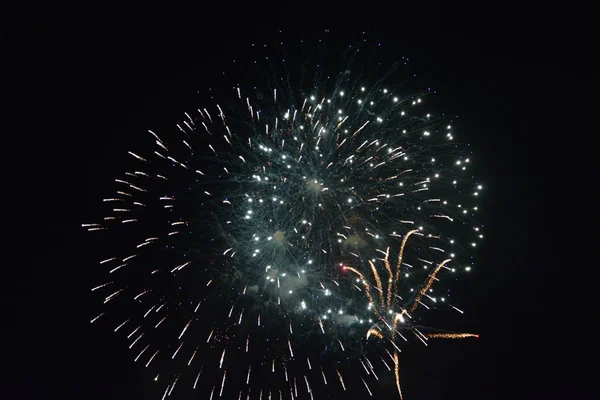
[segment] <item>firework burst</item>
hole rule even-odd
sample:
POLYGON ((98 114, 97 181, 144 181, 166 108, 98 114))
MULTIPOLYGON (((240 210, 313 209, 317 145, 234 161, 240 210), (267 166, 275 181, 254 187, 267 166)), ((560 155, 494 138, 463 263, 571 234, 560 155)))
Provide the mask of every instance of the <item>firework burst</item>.
POLYGON ((477 335, 427 331, 419 317, 443 308, 462 314, 442 285, 473 266, 468 251, 482 239, 481 227, 473 220, 482 186, 471 177, 469 147, 456 144, 450 120, 425 111, 424 104, 431 92, 405 93, 397 86, 387 87, 394 75, 368 83, 345 70, 321 85, 322 65, 308 87, 296 87, 294 80, 267 79, 265 86, 232 85, 213 102, 188 113, 173 133, 148 132, 155 147, 144 152, 130 151, 134 167, 116 179, 116 194, 103 200, 109 208, 102 220, 83 227, 118 240, 119 246, 101 262, 108 279, 91 290, 99 293, 106 307, 92 322, 107 320, 127 340, 135 361, 151 370, 164 385, 163 397, 173 396, 181 387, 206 392, 207 398, 312 398, 317 391, 328 391, 334 385, 345 391, 357 384, 368 396, 381 373, 394 373, 400 398, 399 353, 409 343, 421 345, 433 338, 459 339, 477 335), (360 381, 351 382, 343 377, 354 364, 365 371, 360 381))

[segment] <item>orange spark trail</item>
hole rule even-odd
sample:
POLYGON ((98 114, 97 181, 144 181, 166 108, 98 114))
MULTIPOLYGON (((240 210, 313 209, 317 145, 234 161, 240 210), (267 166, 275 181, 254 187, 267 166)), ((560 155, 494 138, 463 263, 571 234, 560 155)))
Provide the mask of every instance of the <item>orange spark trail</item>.
POLYGON ((408 239, 411 235, 418 232, 418 230, 411 230, 413 231, 409 231, 403 239, 399 252, 398 259, 398 264, 397 262, 395 281, 397 282, 399 278, 399 276, 401 269, 401 265, 405 246, 408 239))
POLYGON ((450 259, 446 259, 436 267, 436 268, 431 274, 425 286, 421 289, 416 297, 414 302, 410 309, 411 312, 415 310, 421 298, 429 289, 436 278, 436 276, 440 269, 446 264, 452 260, 450 259))
MULTIPOLYGON (((359 271, 352 267, 347 267, 347 269, 353 272, 359 276, 365 288, 367 297, 371 303, 375 304, 375 302, 372 296, 370 291, 370 287, 363 274, 359 271)), ((379 318, 379 315, 376 308, 374 308, 375 312, 375 313, 379 318)))
POLYGON ((432 333, 425 335, 429 338, 433 338, 454 339, 461 339, 468 338, 472 337, 477 338, 480 336, 478 334, 464 333, 453 333, 455 334, 447 333, 432 333))
POLYGON ((394 351, 394 357, 395 369, 394 367, 396 384, 400 400, 404 399, 403 398, 400 385, 399 370, 399 366, 398 353, 394 351))
POLYGON ((381 305, 383 307, 385 307, 384 300, 384 295, 381 280, 374 264, 370 259, 368 262, 371 268, 376 282, 377 288, 378 288, 380 293, 379 294, 381 305))
POLYGON ((390 308, 391 306, 392 297, 393 285, 393 275, 390 264, 389 259, 390 248, 388 247, 386 250, 386 255, 384 261, 384 265, 388 273, 389 278, 388 283, 387 298, 386 303, 387 301, 387 307, 390 308))

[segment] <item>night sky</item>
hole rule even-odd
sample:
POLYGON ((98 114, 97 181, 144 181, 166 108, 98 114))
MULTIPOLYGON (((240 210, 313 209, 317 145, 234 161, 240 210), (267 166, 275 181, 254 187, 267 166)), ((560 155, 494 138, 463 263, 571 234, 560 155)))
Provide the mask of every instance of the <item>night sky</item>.
MULTIPOLYGON (((386 44, 390 58, 406 54, 438 92, 439 103, 461 117, 459 134, 469 137, 479 161, 476 173, 486 185, 481 217, 487 229, 469 294, 468 324, 480 334, 479 340, 447 343, 423 351, 423 361, 402 376, 405 399, 499 399, 578 398, 580 387, 570 379, 576 361, 574 312, 582 296, 577 288, 583 276, 572 273, 577 266, 560 263, 557 253, 567 253, 560 236, 571 219, 561 220, 572 189, 566 160, 580 145, 568 144, 580 129, 572 89, 585 87, 589 74, 575 67, 583 35, 569 34, 572 20, 557 10, 503 4, 472 7, 434 4, 377 7, 370 4, 325 6, 315 1, 303 7, 297 2, 287 8, 283 2, 272 8, 250 3, 242 7, 232 4, 164 10, 159 8, 49 9, 47 15, 41 10, 10 37, 24 66, 28 94, 22 97, 25 119, 19 125, 25 133, 30 119, 41 124, 33 133, 16 138, 29 166, 10 164, 24 177, 9 183, 24 214, 7 216, 16 227, 18 257, 6 269, 20 268, 13 279, 4 282, 10 295, 7 306, 17 318, 9 330, 10 342, 5 342, 11 372, 2 378, 1 399, 160 399, 162 393, 114 336, 89 324, 91 304, 97 300, 88 291, 96 282, 97 253, 102 247, 79 227, 99 208, 132 144, 149 129, 170 130, 186 111, 198 103, 197 92, 236 54, 253 42, 261 42, 281 28, 293 38, 316 37, 325 29, 354 41, 362 31, 386 44)), ((393 386, 382 399, 397 398, 393 386)))

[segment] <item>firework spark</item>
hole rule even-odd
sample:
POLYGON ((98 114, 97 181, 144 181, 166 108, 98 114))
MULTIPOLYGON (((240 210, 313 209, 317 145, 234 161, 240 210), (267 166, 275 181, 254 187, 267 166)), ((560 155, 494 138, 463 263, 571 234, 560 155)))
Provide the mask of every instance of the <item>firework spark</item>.
POLYGON ((472 161, 466 147, 456 144, 449 120, 422 110, 428 93, 402 93, 398 88, 386 87, 384 78, 364 82, 343 70, 335 80, 306 86, 294 81, 285 86, 272 78, 267 86, 237 85, 212 104, 187 113, 173 134, 149 133, 155 147, 145 152, 130 151, 134 167, 115 180, 116 193, 104 200, 108 213, 98 222, 83 225, 87 230, 121 239, 122 246, 99 262, 109 277, 91 290, 101 293, 106 308, 90 322, 108 321, 125 337, 136 358, 148 368, 167 371, 165 397, 171 396, 177 382, 188 381, 190 388, 210 388, 211 397, 243 395, 227 388, 246 385, 245 393, 267 398, 288 393, 291 399, 329 389, 336 376, 345 392, 344 373, 335 361, 351 357, 361 363, 366 374, 357 381, 369 396, 379 376, 367 355, 376 355, 389 372, 392 358, 398 395, 402 398, 399 363, 400 348, 409 343, 426 343, 429 338, 458 339, 478 336, 464 333, 428 333, 415 321, 441 307, 463 314, 438 287, 446 276, 470 271, 472 261, 463 249, 476 246, 483 236, 474 216, 482 186, 467 172, 472 161))

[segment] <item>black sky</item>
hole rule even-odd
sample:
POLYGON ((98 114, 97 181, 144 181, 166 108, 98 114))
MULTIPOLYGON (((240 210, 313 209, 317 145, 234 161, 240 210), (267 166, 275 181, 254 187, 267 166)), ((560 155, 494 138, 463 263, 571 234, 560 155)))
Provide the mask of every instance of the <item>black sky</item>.
POLYGON ((340 4, 336 5, 280 3, 270 8, 253 2, 242 6, 231 3, 186 7, 80 6, 37 10, 7 36, 15 51, 15 102, 24 116, 14 130, 15 143, 29 164, 17 162, 13 154, 8 155, 7 174, 21 178, 8 186, 24 213, 7 215, 14 224, 18 255, 5 268, 18 268, 14 279, 7 280, 10 314, 15 316, 6 345, 11 373, 3 379, 2 399, 122 399, 161 398, 158 390, 114 337, 90 328, 89 290, 95 258, 88 253, 98 250, 79 229, 109 189, 129 146, 148 129, 174 126, 184 111, 197 102, 196 91, 247 43, 264 41, 280 29, 298 38, 320 34, 324 29, 353 38, 364 32, 412 59, 435 86, 445 106, 460 116, 461 129, 470 137, 480 160, 478 173, 486 184, 483 219, 488 227, 472 289, 472 323, 482 336, 476 343, 458 344, 455 349, 434 350, 421 370, 404 378, 407 399, 491 399, 578 398, 581 388, 570 379, 579 356, 574 350, 573 304, 580 302, 580 275, 572 273, 575 266, 558 262, 562 234, 571 219, 557 221, 553 215, 563 216, 572 193, 569 161, 579 145, 573 141, 584 106, 573 106, 590 78, 581 54, 587 53, 585 20, 549 6, 497 3, 473 6, 423 2, 419 5, 340 4))

